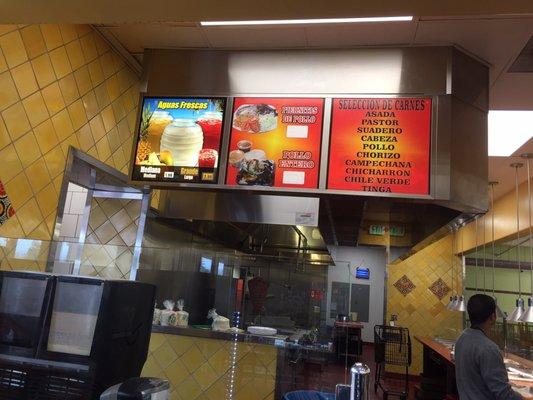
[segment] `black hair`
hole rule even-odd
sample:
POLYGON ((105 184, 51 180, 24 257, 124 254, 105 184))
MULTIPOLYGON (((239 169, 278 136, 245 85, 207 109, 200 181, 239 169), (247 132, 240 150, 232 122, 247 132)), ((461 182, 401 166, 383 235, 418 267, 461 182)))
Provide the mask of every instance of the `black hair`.
POLYGON ((487 295, 483 294, 476 294, 470 298, 467 305, 467 309, 471 325, 474 327, 484 323, 496 312, 496 305, 495 300, 491 297, 487 295))

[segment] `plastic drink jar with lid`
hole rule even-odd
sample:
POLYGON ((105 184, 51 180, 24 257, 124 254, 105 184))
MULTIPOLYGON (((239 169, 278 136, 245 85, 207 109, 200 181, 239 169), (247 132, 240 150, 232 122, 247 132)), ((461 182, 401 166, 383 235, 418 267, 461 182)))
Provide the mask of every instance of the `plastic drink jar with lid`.
POLYGON ((220 138, 222 130, 222 112, 213 112, 205 112, 196 122, 202 129, 204 136, 204 148, 213 149, 218 150, 220 143, 220 138))
POLYGON ((160 150, 163 151, 165 150, 170 152, 174 161, 174 166, 188 166, 193 167, 198 165, 199 154, 203 147, 204 139, 202 128, 191 119, 174 119, 173 122, 166 126, 161 137, 160 150))

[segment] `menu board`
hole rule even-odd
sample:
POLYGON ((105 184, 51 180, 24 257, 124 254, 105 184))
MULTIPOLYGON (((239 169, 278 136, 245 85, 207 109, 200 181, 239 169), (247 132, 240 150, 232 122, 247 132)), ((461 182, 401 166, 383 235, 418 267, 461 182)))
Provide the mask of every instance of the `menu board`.
POLYGON ((431 112, 432 101, 428 98, 333 98, 327 189, 420 195, 429 195, 431 112))
POLYGON ((259 186, 292 188, 318 188, 324 100, 317 98, 235 98, 226 179, 228 185, 259 186))
POLYGON ((226 101, 222 98, 156 98, 146 97, 143 102, 137 145, 135 151, 135 159, 132 176, 132 180, 166 182, 216 183, 218 178, 218 170, 223 124, 223 119, 226 101))

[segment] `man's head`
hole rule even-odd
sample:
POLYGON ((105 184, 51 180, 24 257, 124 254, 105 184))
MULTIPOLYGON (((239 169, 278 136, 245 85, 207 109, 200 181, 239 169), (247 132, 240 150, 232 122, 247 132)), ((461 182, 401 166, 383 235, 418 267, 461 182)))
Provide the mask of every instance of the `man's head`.
POLYGON ((485 326, 489 327, 495 324, 496 318, 496 305, 495 300, 491 297, 487 295, 483 294, 476 294, 470 298, 467 305, 467 309, 470 321, 473 327, 480 327, 485 326))

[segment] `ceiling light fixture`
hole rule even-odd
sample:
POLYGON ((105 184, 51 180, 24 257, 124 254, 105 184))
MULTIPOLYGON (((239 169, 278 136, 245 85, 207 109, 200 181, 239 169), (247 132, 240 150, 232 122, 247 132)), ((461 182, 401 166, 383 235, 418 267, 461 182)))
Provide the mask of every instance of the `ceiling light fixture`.
POLYGON ((390 17, 367 17, 345 18, 331 18, 309 19, 290 19, 268 20, 248 20, 226 21, 201 21, 200 26, 243 26, 266 25, 285 25, 308 24, 326 24, 349 23, 363 23, 386 22, 408 22, 413 20, 413 16, 392 16, 390 17))
POLYGON ((488 152, 489 156, 500 156, 505 157, 510 156, 524 144, 533 136, 533 111, 499 110, 490 110, 488 114, 488 152))

